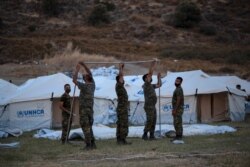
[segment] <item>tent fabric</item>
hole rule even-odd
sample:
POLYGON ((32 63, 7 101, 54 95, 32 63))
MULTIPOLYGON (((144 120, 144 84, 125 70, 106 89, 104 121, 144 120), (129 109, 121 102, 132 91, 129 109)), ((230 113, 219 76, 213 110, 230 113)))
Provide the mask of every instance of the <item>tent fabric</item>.
POLYGON ((244 120, 245 116, 245 112, 241 112, 241 111, 245 111, 245 105, 244 101, 245 101, 244 97, 239 96, 232 94, 228 96, 229 104, 229 109, 230 117, 232 121, 240 121, 244 120))
MULTIPOLYGON (((158 97, 160 97, 156 106, 158 115, 157 122, 166 123, 172 123, 172 119, 171 110, 172 110, 171 101, 172 95, 175 88, 174 83, 176 77, 180 76, 183 78, 183 82, 182 86, 184 91, 185 101, 183 120, 184 123, 196 123, 201 120, 210 121, 227 119, 227 112, 232 120, 243 120, 244 114, 244 107, 235 107, 236 104, 244 104, 244 98, 245 94, 243 91, 237 90, 233 87, 217 80, 215 77, 212 77, 200 70, 195 71, 177 72, 168 72, 166 76, 162 78, 163 84, 161 88, 155 90, 158 97), (228 100, 214 100, 220 98, 228 100), (220 118, 215 116, 217 115, 223 116, 220 118), (205 104, 206 108, 200 104, 205 104), (236 99, 237 103, 232 99, 236 99), (223 107, 228 105, 228 108, 223 107)), ((5 100, 5 104, 9 104, 6 110, 0 118, 0 125, 5 126, 22 127, 22 129, 29 130, 37 128, 50 128, 54 125, 53 120, 60 115, 59 113, 55 114, 54 112, 61 112, 54 99, 51 102, 51 97, 58 100, 64 91, 63 86, 67 83, 71 85, 71 91, 70 95, 73 96, 74 83, 72 83, 72 79, 61 73, 58 73, 53 75, 37 77, 29 80, 17 88, 15 92, 9 95, 5 100), (27 123, 22 124, 22 121, 26 121, 27 123), (43 114, 41 114, 41 110, 44 110, 43 114)), ((115 87, 116 81, 114 77, 102 76, 94 76, 96 87, 95 93, 94 114, 95 123, 112 124, 116 122, 116 111, 117 99, 115 91, 115 87)), ((144 125, 146 119, 144 109, 144 96, 142 86, 143 84, 142 75, 136 76, 125 76, 125 87, 128 93, 130 103, 129 120, 132 125, 144 125)), ((75 95, 77 99, 79 95, 79 90, 77 87, 75 95)), ((153 83, 157 83, 157 77, 153 76, 153 83)), ((77 118, 79 119, 79 114, 77 118)))
MULTIPOLYGON (((167 76, 162 78, 163 84, 161 88, 161 97, 172 97, 172 94, 175 88, 174 83, 175 79, 179 76, 183 77, 183 88, 185 96, 200 94, 205 94, 223 92, 229 92, 229 88, 232 93, 239 95, 246 95, 242 92, 217 81, 215 77, 210 77, 205 73, 199 70, 195 71, 179 72, 168 72, 167 76)), ((9 101, 7 102, 9 103, 34 100, 45 99, 51 98, 53 92, 53 97, 60 97, 64 91, 63 89, 64 83, 69 83, 72 90, 70 94, 72 97, 73 93, 74 84, 72 83, 72 79, 61 73, 48 76, 44 76, 33 79, 28 80, 25 84, 20 86, 15 93, 8 97, 9 101)), ((117 98, 114 88, 116 83, 115 79, 110 78, 103 76, 97 76, 93 78, 95 79, 96 85, 95 97, 98 98, 110 99, 113 100, 117 98)), ((142 86, 143 85, 142 76, 125 76, 125 87, 128 93, 129 97, 129 101, 144 101, 143 91, 142 86)), ((153 83, 157 82, 156 76, 153 76, 153 83)), ((79 89, 76 89, 76 96, 79 96, 79 89)), ((159 96, 158 89, 156 89, 157 96, 159 96)))
POLYGON ((200 70, 195 70, 197 71, 176 72, 168 72, 166 76, 161 80, 163 80, 163 84, 161 88, 161 89, 166 91, 161 94, 161 96, 168 97, 172 97, 172 92, 173 92, 175 88, 174 84, 177 77, 182 77, 183 79, 182 87, 184 92, 185 96, 200 94, 206 94, 224 92, 228 92, 228 88, 235 94, 242 95, 246 95, 241 92, 243 91, 236 90, 229 86, 225 85, 225 83, 221 82, 216 78, 208 75, 200 70))
MULTIPOLYGON (((69 83, 71 86, 72 91, 71 91, 70 95, 73 96, 73 92, 74 84, 72 83, 72 79, 61 73, 51 75, 47 76, 43 76, 32 79, 29 80, 22 85, 18 87, 17 91, 9 97, 8 98, 8 103, 12 103, 26 101, 38 100, 51 98, 53 93, 53 97, 60 97, 64 92, 64 84, 69 83)), ((76 90, 76 94, 78 97, 79 93, 79 91, 77 88, 76 90)))
MULTIPOLYGON (((198 122, 196 112, 197 100, 195 96, 185 96, 184 99, 184 110, 182 118, 184 124, 196 123, 198 122)), ((164 124, 169 123, 173 123, 172 110, 172 98, 169 97, 167 98, 164 97, 160 99, 161 106, 160 104, 160 114, 159 111, 159 99, 158 101, 156 107, 157 105, 158 116, 157 123, 161 122, 162 123, 164 124), (159 115, 161 117, 161 121, 159 117, 159 115)))
POLYGON ((52 120, 51 103, 53 103, 49 100, 34 100, 36 101, 32 101, 20 102, 14 103, 9 106, 8 111, 12 111, 11 112, 7 112, 8 114, 8 118, 5 123, 5 126, 12 128, 19 128, 23 130, 24 131, 29 131, 42 128, 51 128, 52 120))
POLYGON ((213 78, 219 82, 221 82, 227 86, 228 87, 232 89, 236 89, 236 85, 238 84, 241 85, 241 89, 245 89, 246 90, 246 94, 249 95, 250 95, 250 82, 239 78, 240 77, 234 76, 214 76, 211 78, 213 78))
POLYGON ((7 149, 12 148, 16 148, 20 147, 20 142, 13 142, 11 143, 3 143, 5 144, 0 143, 0 148, 9 148, 7 149))
MULTIPOLYGON (((201 135, 221 134, 229 132, 234 132, 237 130, 229 126, 220 126, 201 124, 191 124, 189 125, 183 125, 183 130, 184 136, 201 135)), ((111 139, 116 138, 116 128, 110 128, 110 127, 99 124, 94 124, 93 127, 93 131, 96 139, 98 140, 107 139, 111 139)), ((47 129, 41 129, 32 137, 37 138, 47 138, 53 140, 60 140, 61 135, 61 131, 60 130, 56 131, 47 129)), ((130 126, 129 129, 128 137, 141 137, 143 133, 144 126, 130 126)), ((81 128, 77 129, 70 130, 69 139, 82 138, 84 139, 84 135, 81 128)), ((161 132, 161 136, 165 136, 165 132, 166 133, 174 129, 173 125, 164 124, 160 127, 162 128, 161 132)), ((160 131, 157 130, 159 129, 159 125, 156 125, 156 133, 160 131)))
POLYGON ((0 96, 0 105, 5 103, 6 98, 17 91, 18 88, 19 87, 9 82, 2 79, 0 79, 0 93, 1 91, 0 96))
POLYGON ((10 135, 16 137, 17 137, 23 134, 23 131, 21 129, 17 128, 0 128, 0 138, 6 138, 10 135))

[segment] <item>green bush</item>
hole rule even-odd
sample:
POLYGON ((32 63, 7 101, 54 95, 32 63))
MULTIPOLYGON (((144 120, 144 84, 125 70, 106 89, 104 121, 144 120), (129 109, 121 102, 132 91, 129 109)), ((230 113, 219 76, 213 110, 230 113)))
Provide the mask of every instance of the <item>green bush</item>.
POLYGON ((28 25, 28 29, 30 32, 34 32, 36 30, 36 26, 34 25, 30 25, 29 27, 28 25))
POLYGON ((216 35, 217 31, 216 27, 214 25, 206 24, 205 25, 201 25, 200 27, 200 31, 202 34, 209 35, 209 36, 216 35))
POLYGON ((44 13, 50 16, 54 16, 58 15, 58 4, 57 0, 43 0, 42 2, 42 6, 44 13))
POLYGON ((0 28, 4 27, 3 26, 3 22, 1 17, 0 19, 0 28))
POLYGON ((96 26, 94 25, 99 25, 103 23, 110 23, 110 17, 107 11, 107 7, 106 6, 102 4, 99 4, 95 6, 88 18, 88 21, 90 24, 96 26))
POLYGON ((233 41, 230 35, 229 35, 224 32, 220 32, 216 37, 215 40, 220 43, 228 43, 233 42, 233 41))
POLYGON ((200 10, 196 4, 192 2, 188 1, 182 1, 177 7, 174 16, 174 25, 177 27, 189 28, 192 27, 200 22, 201 18, 201 14, 200 10))
POLYGON ((227 56, 225 61, 229 64, 247 65, 250 61, 250 54, 249 50, 244 51, 240 50, 233 50, 227 55, 229 56, 227 56))
POLYGON ((227 15, 225 14, 218 13, 212 12, 214 13, 205 13, 204 16, 205 19, 211 22, 215 22, 222 23, 227 22, 229 19, 227 15))
POLYGON ((236 71, 232 68, 228 67, 222 67, 218 70, 221 72, 226 73, 234 73, 236 71))
POLYGON ((108 12, 109 11, 114 11, 116 7, 114 3, 107 1, 108 2, 97 0, 95 0, 95 3, 98 4, 102 4, 106 6, 108 12))

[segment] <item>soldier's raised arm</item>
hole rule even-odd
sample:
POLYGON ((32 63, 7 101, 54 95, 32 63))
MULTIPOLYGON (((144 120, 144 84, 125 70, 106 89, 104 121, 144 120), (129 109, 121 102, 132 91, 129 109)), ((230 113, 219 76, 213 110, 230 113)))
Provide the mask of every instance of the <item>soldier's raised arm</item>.
POLYGON ((155 69, 156 64, 156 60, 154 60, 151 64, 150 68, 149 69, 148 75, 152 76, 155 69))
POLYGON ((83 61, 80 61, 79 64, 83 66, 88 75, 92 76, 92 74, 90 70, 83 61))
POLYGON ((122 83, 124 82, 124 77, 123 79, 124 73, 123 71, 124 67, 124 63, 120 63, 119 66, 119 75, 118 73, 119 77, 119 82, 122 83))
POLYGON ((74 71, 73 78, 73 83, 77 85, 78 85, 77 79, 79 70, 80 70, 81 65, 78 63, 76 66, 75 73, 74 71))

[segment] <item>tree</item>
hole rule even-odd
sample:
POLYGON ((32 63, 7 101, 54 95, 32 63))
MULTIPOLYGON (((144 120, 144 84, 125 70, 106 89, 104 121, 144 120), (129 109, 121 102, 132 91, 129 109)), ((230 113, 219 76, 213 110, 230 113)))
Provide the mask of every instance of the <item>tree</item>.
POLYGON ((201 21, 201 14, 200 10, 196 4, 192 2, 188 1, 182 1, 177 7, 174 16, 174 23, 176 27, 179 27, 188 28, 192 27, 197 24, 201 21))

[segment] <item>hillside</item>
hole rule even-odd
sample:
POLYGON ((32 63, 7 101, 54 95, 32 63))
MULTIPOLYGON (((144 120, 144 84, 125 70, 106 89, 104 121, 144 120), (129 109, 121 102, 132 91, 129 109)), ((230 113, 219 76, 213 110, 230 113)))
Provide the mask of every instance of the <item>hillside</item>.
MULTIPOLYGON (((1 68, 6 68, 6 64, 13 63, 12 66, 19 64, 32 64, 33 61, 39 62, 43 60, 48 60, 56 55, 64 53, 67 45, 72 44, 72 52, 76 49, 81 53, 96 54, 104 55, 103 59, 106 57, 113 57, 120 60, 150 59, 156 57, 162 59, 162 70, 183 70, 202 69, 207 72, 212 73, 226 73, 235 74, 246 79, 250 79, 250 73, 248 67, 250 60, 250 3, 246 0, 212 0, 208 1, 200 0, 193 0, 200 10, 201 16, 200 22, 189 28, 176 27, 173 22, 173 16, 180 1, 176 0, 137 0, 115 1, 81 0, 57 0, 56 8, 52 14, 44 9, 42 0, 2 0, 0 7, 0 60, 1 68), (107 12, 109 16, 108 23, 103 23, 96 25, 91 25, 88 20, 91 13, 99 3, 112 5, 113 9, 107 12), (175 64, 173 60, 178 60, 179 64, 175 64)), ((11 71, 13 72, 21 69, 17 67, 11 71)))

